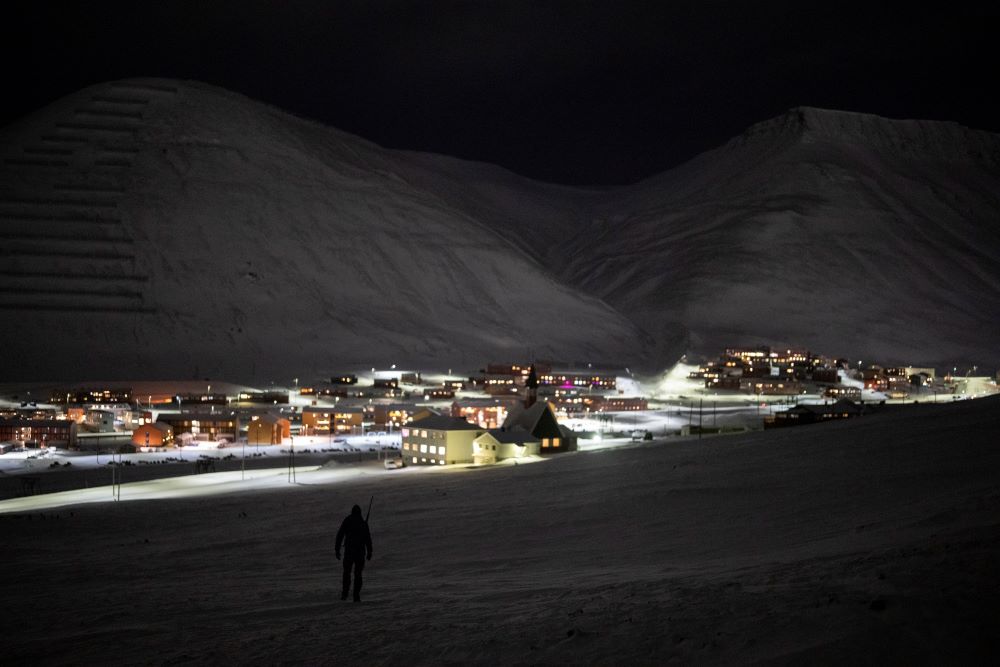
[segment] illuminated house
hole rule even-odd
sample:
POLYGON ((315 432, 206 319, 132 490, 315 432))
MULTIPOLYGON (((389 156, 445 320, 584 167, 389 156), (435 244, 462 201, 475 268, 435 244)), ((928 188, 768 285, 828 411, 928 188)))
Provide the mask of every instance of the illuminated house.
POLYGON ((269 414, 253 416, 247 427, 247 443, 253 445, 270 445, 281 444, 283 440, 291 437, 291 425, 289 420, 269 414))
POLYGON ((459 463, 471 463, 473 459, 473 440, 484 433, 483 429, 460 418, 438 415, 433 415, 410 423, 402 428, 402 457, 405 465, 441 465, 459 463))
POLYGON ((794 379, 775 377, 777 378, 743 378, 741 386, 744 390, 754 394, 763 395, 795 395, 803 393, 802 384, 794 379))
POLYGON ((725 377, 717 377, 705 380, 705 388, 714 391, 738 391, 744 388, 746 383, 740 376, 727 376, 725 377))
POLYGON ((749 347, 734 347, 725 349, 725 356, 739 359, 747 363, 759 363, 767 359, 771 356, 771 349, 767 346, 753 346, 749 347))
POLYGON ((523 390, 523 377, 504 374, 487 374, 481 378, 482 387, 484 392, 490 395, 497 395, 501 396, 516 395, 523 390))
POLYGON ((572 451, 576 449, 576 436, 568 429, 559 426, 555 413, 551 404, 545 401, 539 401, 528 407, 518 405, 513 408, 501 428, 506 431, 512 431, 521 430, 531 434, 540 440, 540 453, 545 454, 572 451))
POLYGON ((827 387, 822 394, 826 397, 838 399, 860 400, 862 396, 860 387, 842 386, 827 387))
POLYGON ((540 362, 532 364, 519 364, 491 363, 487 365, 486 372, 489 375, 505 375, 520 378, 522 382, 526 379, 529 373, 531 365, 535 365, 536 373, 547 373, 551 372, 551 366, 540 362))
POLYGON ((303 432, 307 434, 318 434, 334 432, 340 434, 359 434, 363 431, 364 410, 358 407, 310 406, 304 408, 301 412, 303 432))
POLYGON ((405 404, 375 404, 368 407, 372 422, 377 430, 398 429, 413 421, 438 414, 429 408, 405 404))
POLYGON ((91 409, 86 412, 84 421, 82 425, 85 430, 89 432, 110 433, 115 431, 115 420, 116 416, 114 412, 107 410, 91 409))
POLYGON ((354 434, 358 435, 363 433, 364 410, 360 407, 345 407, 336 408, 333 412, 333 421, 335 434, 354 434))
POLYGON ((303 408, 301 414, 302 434, 321 434, 330 433, 335 420, 335 408, 332 406, 310 406, 303 408))
POLYGON ((131 442, 136 448, 143 447, 149 448, 154 447, 168 447, 174 444, 173 429, 170 425, 160 422, 156 422, 137 427, 133 430, 131 442))
POLYGON ((239 429, 239 417, 234 413, 218 413, 214 414, 206 413, 199 414, 189 413, 160 414, 157 421, 170 425, 173 429, 175 438, 179 438, 184 434, 189 434, 196 440, 218 441, 223 438, 235 443, 239 429))
POLYGON ((42 447, 55 446, 69 448, 75 448, 77 444, 78 423, 70 420, 38 420, 0 419, 0 441, 22 442, 29 447, 42 447))
POLYGON ((505 403, 497 399, 467 399, 453 402, 451 408, 451 416, 464 419, 485 429, 494 429, 502 425, 508 413, 510 402, 505 403))
POLYGON ((477 465, 490 464, 506 459, 535 455, 539 454, 541 442, 537 437, 521 428, 509 430, 493 429, 473 439, 473 460, 477 465))
MULTIPOLYGON (((8 407, 6 408, 0 408, 0 418, 30 420, 54 420, 58 418, 57 413, 55 408, 40 408, 36 407, 22 408, 8 407)), ((83 413, 81 408, 81 422, 83 413)))
POLYGON ((428 400, 437 400, 454 398, 455 392, 453 389, 445 387, 434 387, 424 389, 424 398, 428 400))
POLYGON ((548 398, 558 413, 568 415, 589 412, 593 409, 594 403, 604 397, 586 394, 577 389, 569 389, 559 388, 554 390, 551 394, 546 393, 548 398))

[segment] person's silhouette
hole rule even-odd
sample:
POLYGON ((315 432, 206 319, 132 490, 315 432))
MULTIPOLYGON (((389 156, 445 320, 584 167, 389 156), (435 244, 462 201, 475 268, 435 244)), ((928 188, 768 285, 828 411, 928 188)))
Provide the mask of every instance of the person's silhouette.
POLYGON ((360 593, 363 581, 362 573, 366 559, 370 560, 372 556, 372 543, 367 521, 363 518, 360 506, 354 505, 350 514, 343 521, 336 537, 335 554, 337 559, 341 560, 341 547, 344 546, 342 600, 346 600, 351 586, 351 574, 352 568, 354 576, 353 597, 354 602, 360 601, 360 593))

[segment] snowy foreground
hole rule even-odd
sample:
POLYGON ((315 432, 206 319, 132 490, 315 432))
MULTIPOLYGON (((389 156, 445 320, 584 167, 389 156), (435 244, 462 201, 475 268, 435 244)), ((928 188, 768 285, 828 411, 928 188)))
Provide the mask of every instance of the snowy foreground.
POLYGON ((996 629, 1000 620, 1000 398, 937 406, 918 406, 849 422, 575 453, 526 465, 385 472, 375 462, 303 467, 290 485, 285 470, 253 470, 253 481, 229 472, 123 486, 123 502, 89 502, 52 508, 60 494, 34 498, 33 509, 0 501, 0 585, 8 611, 3 661, 8 664, 468 664, 624 664, 784 662, 926 664, 981 663, 994 656, 1000 644, 996 629), (340 570, 332 555, 335 530, 354 502, 363 505, 375 494, 371 523, 375 547, 360 605, 338 600, 340 570), (155 485, 188 485, 183 493, 155 494, 155 485))

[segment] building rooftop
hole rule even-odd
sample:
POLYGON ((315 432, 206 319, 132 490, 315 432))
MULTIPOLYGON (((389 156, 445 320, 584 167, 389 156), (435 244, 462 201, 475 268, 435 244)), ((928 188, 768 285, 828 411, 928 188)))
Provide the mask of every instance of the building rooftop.
POLYGON ((470 423, 463 419, 454 417, 439 415, 431 415, 422 419, 410 423, 406 426, 417 428, 436 430, 450 430, 454 431, 465 430, 483 430, 478 425, 470 423))
POLYGON ((529 432, 521 428, 509 429, 511 430, 497 429, 492 429, 487 432, 500 443, 507 444, 514 444, 523 445, 527 442, 539 442, 538 438, 534 436, 529 432))

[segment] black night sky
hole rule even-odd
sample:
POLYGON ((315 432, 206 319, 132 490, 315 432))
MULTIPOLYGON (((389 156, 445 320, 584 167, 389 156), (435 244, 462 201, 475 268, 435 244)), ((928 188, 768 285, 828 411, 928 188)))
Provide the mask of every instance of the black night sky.
POLYGON ((980 129, 1000 131, 1000 103, 995 99, 997 18, 948 6, 948 12, 910 8, 904 12, 832 2, 818 10, 806 2, 735 3, 554 0, 462 1, 212 0, 199 2, 22 3, 8 15, 3 47, 11 91, 0 118, 3 125, 85 85, 115 78, 149 76, 197 79, 233 90, 392 147, 444 153, 498 164, 540 180, 586 185, 625 184, 665 170, 742 132, 748 126, 799 105, 869 112, 892 117, 952 120, 980 129))

